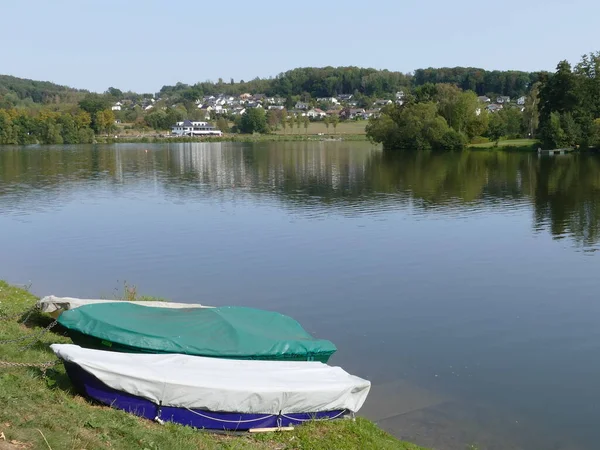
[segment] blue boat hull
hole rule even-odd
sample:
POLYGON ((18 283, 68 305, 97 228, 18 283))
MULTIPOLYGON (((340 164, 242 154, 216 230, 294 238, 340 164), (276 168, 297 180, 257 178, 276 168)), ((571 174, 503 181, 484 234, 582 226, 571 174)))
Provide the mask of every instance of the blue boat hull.
POLYGON ((160 406, 146 399, 113 389, 75 364, 65 362, 66 371, 74 386, 80 393, 103 404, 152 420, 158 420, 172 422, 201 429, 243 431, 255 428, 261 428, 284 427, 296 425, 312 420, 330 420, 341 418, 347 411, 340 410, 336 411, 299 413, 289 414, 252 414, 229 412, 215 412, 203 410, 164 406, 160 406))

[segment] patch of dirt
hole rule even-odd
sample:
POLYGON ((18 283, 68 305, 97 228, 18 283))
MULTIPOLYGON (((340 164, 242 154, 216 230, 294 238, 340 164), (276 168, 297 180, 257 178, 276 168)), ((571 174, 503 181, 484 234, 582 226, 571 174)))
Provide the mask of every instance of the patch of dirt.
POLYGON ((33 448, 33 444, 29 443, 26 443, 14 440, 9 441, 1 440, 0 438, 0 450, 20 450, 33 448))

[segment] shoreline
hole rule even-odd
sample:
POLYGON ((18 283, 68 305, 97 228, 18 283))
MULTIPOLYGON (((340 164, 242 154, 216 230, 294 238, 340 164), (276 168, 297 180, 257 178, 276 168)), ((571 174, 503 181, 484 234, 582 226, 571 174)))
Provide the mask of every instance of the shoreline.
MULTIPOLYGON (((0 433, 4 434, 6 441, 0 440, 0 449, 12 450, 19 448, 73 448, 160 449, 166 448, 189 449, 242 448, 252 450, 294 449, 301 448, 324 450, 333 448, 358 449, 369 448, 407 450, 427 450, 414 444, 402 442, 379 428, 375 423, 363 418, 325 422, 315 422, 297 427, 292 431, 259 434, 245 433, 230 434, 212 433, 170 423, 161 425, 119 410, 91 403, 75 392, 61 363, 50 368, 44 374, 39 367, 8 367, 0 364, 0 401, 5 407, 0 410, 0 433)), ((51 343, 71 343, 70 339, 54 330, 42 334, 43 329, 52 323, 51 317, 35 311, 25 325, 18 322, 22 312, 30 310, 38 298, 26 290, 0 280, 0 335, 3 340, 26 338, 20 342, 3 344, 0 360, 12 363, 41 365, 56 359, 47 346, 51 343), (31 344, 30 348, 20 349, 31 344)))
POLYGON ((148 136, 119 136, 115 138, 107 136, 97 136, 94 143, 189 143, 239 142, 314 142, 369 141, 365 134, 323 135, 324 136, 315 135, 304 135, 258 134, 228 134, 221 137, 175 137, 154 135, 148 136))

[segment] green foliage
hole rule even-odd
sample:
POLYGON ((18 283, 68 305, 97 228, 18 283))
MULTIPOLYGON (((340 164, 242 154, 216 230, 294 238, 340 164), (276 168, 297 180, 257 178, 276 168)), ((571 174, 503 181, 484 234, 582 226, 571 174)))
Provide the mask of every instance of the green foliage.
POLYGON ((527 93, 528 87, 543 77, 543 73, 530 73, 515 71, 488 71, 478 68, 454 67, 456 68, 437 68, 419 69, 415 71, 413 81, 414 86, 422 86, 428 84, 448 83, 455 85, 461 89, 474 91, 478 95, 485 95, 493 93, 514 97, 518 97, 527 93))
POLYGON ((370 120, 367 129, 367 136, 375 142, 382 143, 385 149, 402 150, 459 150, 465 147, 466 139, 464 134, 451 128, 444 117, 438 114, 438 104, 431 102, 411 103, 401 106, 394 105, 384 108, 380 117, 370 120))
POLYGON ((85 96, 79 103, 79 108, 93 116, 98 112, 110 108, 111 104, 111 99, 105 96, 98 94, 94 93, 90 93, 85 96))
POLYGON ((95 113, 93 117, 93 125, 97 132, 110 132, 112 128, 114 128, 115 117, 113 112, 109 109, 105 109, 95 113))
POLYGON ((506 134, 507 126, 505 117, 499 113, 493 113, 490 118, 487 133, 487 135, 491 141, 495 142, 496 146, 497 146, 500 139, 506 134))
POLYGON ((256 133, 267 133, 268 131, 266 116, 265 111, 261 108, 251 108, 246 111, 242 116, 240 121, 239 128, 240 132, 249 134, 256 133))
POLYGON ((216 128, 220 130, 224 133, 226 133, 230 131, 229 123, 228 120, 223 117, 221 117, 217 119, 216 124, 216 128))
POLYGON ((36 116, 31 116, 22 110, 0 110, 0 145, 13 144, 25 145, 38 143, 43 144, 67 144, 88 143, 93 141, 94 133, 89 127, 91 121, 88 113, 81 111, 76 114, 64 113, 43 110, 36 116))
POLYGON ((27 106, 31 104, 41 104, 76 103, 78 98, 82 96, 85 91, 78 90, 48 82, 25 79, 4 75, 0 75, 0 108, 9 109, 13 107, 27 106))
POLYGON ((557 66, 556 72, 548 77, 541 86, 539 93, 539 134, 542 144, 546 148, 555 148, 579 146, 586 148, 590 145, 595 145, 596 137, 595 119, 600 118, 600 53, 584 56, 574 69, 565 61, 561 61, 557 66))
POLYGON ((175 108, 167 108, 166 110, 158 109, 146 115, 145 122, 148 126, 156 130, 168 130, 176 123, 185 119, 186 113, 184 110, 175 108))

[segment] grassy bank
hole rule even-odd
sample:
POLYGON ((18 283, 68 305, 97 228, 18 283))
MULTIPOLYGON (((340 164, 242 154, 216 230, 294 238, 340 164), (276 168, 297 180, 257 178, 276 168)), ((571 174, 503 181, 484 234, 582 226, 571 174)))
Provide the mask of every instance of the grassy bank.
POLYGON ((470 144, 469 148, 476 150, 492 150, 515 151, 522 151, 526 152, 531 151, 531 152, 536 151, 539 141, 532 139, 508 139, 499 141, 497 146, 495 142, 487 142, 475 144, 470 144))
MULTIPOLYGON (((252 450, 323 449, 394 449, 417 450, 421 447, 397 440, 366 419, 308 424, 289 432, 254 435, 216 435, 173 424, 160 425, 111 408, 92 404, 74 392, 61 364, 47 370, 45 379, 40 368, 5 367, 0 364, 0 431, 7 440, 0 439, 0 450, 14 450, 23 448, 46 449, 179 449, 247 449, 252 450)), ((0 340, 39 336, 44 327, 51 323, 51 318, 35 312, 23 326, 15 319, 5 320, 1 317, 12 316, 30 308, 38 299, 27 291, 0 281, 0 340)), ((41 364, 55 359, 48 345, 56 342, 67 343, 71 341, 61 331, 55 328, 39 337, 32 347, 24 351, 19 349, 33 340, 10 344, 0 344, 0 361, 41 364)))

